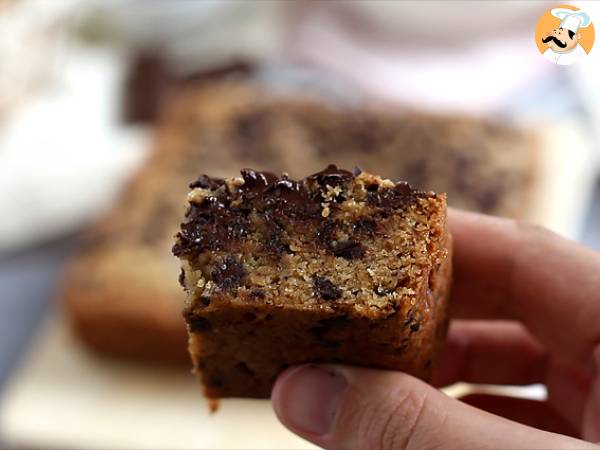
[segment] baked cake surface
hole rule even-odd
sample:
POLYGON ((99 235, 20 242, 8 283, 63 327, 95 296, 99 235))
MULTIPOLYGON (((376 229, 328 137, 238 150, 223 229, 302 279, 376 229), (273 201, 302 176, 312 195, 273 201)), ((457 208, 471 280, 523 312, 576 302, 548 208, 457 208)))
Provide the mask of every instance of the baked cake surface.
POLYGON ((403 182, 396 183, 359 171, 353 173, 330 166, 325 170, 298 181, 264 172, 243 169, 241 178, 220 179, 203 176, 191 185, 188 210, 172 252, 182 259, 181 282, 188 293, 184 315, 190 334, 190 352, 208 397, 268 397, 277 374, 290 365, 312 362, 336 362, 401 370, 425 379, 429 377, 437 348, 443 338, 446 326, 445 311, 451 267, 450 240, 447 229, 445 195, 415 190, 403 182))
POLYGON ((457 116, 437 116, 417 113, 341 108, 316 99, 308 100, 292 95, 275 95, 264 88, 241 82, 216 82, 187 90, 167 106, 156 129, 152 156, 128 187, 115 209, 91 230, 86 244, 72 260, 63 285, 63 301, 76 334, 94 350, 107 355, 158 362, 187 364, 187 334, 179 312, 183 294, 176 281, 179 266, 170 251, 185 205, 189 181, 202 172, 224 177, 236 176, 240 167, 252 167, 298 177, 315 172, 332 162, 344 167, 358 166, 387 178, 407 180, 414 187, 448 193, 450 206, 524 219, 532 200, 529 193, 535 173, 535 143, 527 133, 484 120, 457 116))

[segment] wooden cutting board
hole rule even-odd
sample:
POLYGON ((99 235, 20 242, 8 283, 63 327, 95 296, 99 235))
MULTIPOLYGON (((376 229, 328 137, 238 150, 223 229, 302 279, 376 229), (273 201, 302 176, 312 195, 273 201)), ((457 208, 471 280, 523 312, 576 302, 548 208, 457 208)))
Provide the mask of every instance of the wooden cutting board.
POLYGON ((65 323, 59 318, 52 318, 39 335, 30 354, 7 388, 0 412, 0 428, 4 440, 11 446, 31 448, 92 449, 125 448, 164 449, 239 449, 307 449, 316 448, 286 430, 277 420, 268 400, 223 400, 217 413, 210 414, 207 402, 201 394, 200 387, 192 375, 183 371, 147 368, 102 359, 89 354, 69 333, 65 323))

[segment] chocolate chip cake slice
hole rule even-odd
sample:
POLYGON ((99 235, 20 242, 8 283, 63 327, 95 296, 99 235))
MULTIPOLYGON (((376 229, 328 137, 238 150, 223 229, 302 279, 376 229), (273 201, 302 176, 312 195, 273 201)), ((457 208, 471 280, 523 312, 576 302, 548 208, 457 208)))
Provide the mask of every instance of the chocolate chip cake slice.
POLYGON ((242 178, 219 179, 202 176, 192 184, 186 216, 172 251, 183 261, 180 281, 188 294, 184 314, 190 336, 189 350, 208 397, 268 397, 276 375, 290 365, 312 362, 332 362, 401 370, 425 379, 430 375, 434 358, 446 329, 445 311, 451 267, 450 240, 446 224, 446 195, 415 190, 402 181, 397 183, 357 170, 351 173, 331 165, 324 170, 299 181, 265 172, 242 170, 242 178))

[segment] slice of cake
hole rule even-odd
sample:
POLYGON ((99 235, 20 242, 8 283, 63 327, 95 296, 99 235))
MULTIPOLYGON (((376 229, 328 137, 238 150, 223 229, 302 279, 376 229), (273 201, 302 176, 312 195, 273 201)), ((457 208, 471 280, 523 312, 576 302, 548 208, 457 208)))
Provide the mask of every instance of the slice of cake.
POLYGON ((72 258, 61 289, 61 300, 76 336, 91 350, 106 356, 163 363, 189 364, 186 329, 180 315, 180 307, 184 294, 177 283, 179 264, 170 251, 184 211, 189 181, 202 172, 224 177, 236 176, 240 167, 252 167, 297 177, 318 171, 331 162, 343 167, 361 166, 367 171, 387 178, 407 180, 413 187, 447 193, 450 206, 527 220, 537 201, 537 174, 541 154, 535 131, 517 129, 502 123, 454 115, 440 116, 415 112, 365 109, 364 105, 344 106, 291 91, 286 93, 248 82, 227 81, 188 86, 167 103, 156 128, 151 157, 124 192, 115 208, 92 231, 84 246, 72 258))
POLYGON ((221 179, 202 176, 192 184, 186 216, 172 251, 182 260, 181 282, 188 294, 184 314, 190 335, 190 350, 196 371, 201 376, 207 397, 268 397, 276 376, 289 365, 311 362, 334 362, 401 370, 424 379, 429 377, 435 355, 446 329, 445 309, 451 269, 450 240, 446 225, 446 199, 444 194, 419 191, 402 182, 396 183, 356 170, 352 173, 329 166, 325 170, 299 181, 265 172, 242 170, 242 178, 221 179))

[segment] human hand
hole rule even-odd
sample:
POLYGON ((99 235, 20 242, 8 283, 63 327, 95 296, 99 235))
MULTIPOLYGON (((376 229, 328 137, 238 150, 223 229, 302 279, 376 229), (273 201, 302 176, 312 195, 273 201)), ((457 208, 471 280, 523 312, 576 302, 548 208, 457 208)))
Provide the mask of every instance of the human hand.
POLYGON ((454 284, 450 307, 451 325, 446 345, 434 375, 433 385, 442 386, 457 382, 521 385, 543 382, 548 390, 547 402, 490 395, 473 395, 457 400, 411 376, 402 373, 334 365, 312 365, 290 368, 279 377, 272 394, 274 408, 280 420, 293 432, 326 449, 465 448, 600 448, 589 442, 600 442, 600 254, 534 226, 457 211, 449 211, 449 218, 454 240, 454 284))

